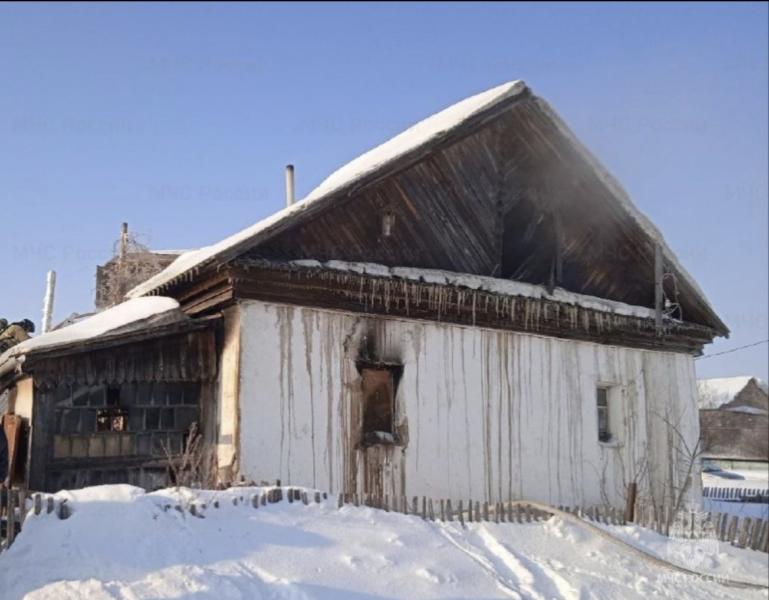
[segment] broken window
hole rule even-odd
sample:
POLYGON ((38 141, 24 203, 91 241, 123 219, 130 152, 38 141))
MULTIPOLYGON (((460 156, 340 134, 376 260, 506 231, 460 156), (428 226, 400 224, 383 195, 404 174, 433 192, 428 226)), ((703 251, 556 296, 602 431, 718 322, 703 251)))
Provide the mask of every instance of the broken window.
POLYGON ((609 389, 605 387, 598 387, 596 392, 598 423, 598 438, 600 442, 609 442, 611 439, 611 435, 609 423, 609 404, 608 400, 609 394, 609 389))
POLYGON ((395 391, 403 367, 399 365, 377 364, 373 365, 359 365, 362 381, 362 429, 361 442, 363 446, 397 443, 397 435, 395 429, 395 391))
POLYGON ((127 411, 120 407, 120 387, 111 386, 107 388, 106 403, 108 407, 97 410, 96 415, 96 427, 97 431, 102 432, 112 431, 119 432, 126 431, 127 427, 127 411))

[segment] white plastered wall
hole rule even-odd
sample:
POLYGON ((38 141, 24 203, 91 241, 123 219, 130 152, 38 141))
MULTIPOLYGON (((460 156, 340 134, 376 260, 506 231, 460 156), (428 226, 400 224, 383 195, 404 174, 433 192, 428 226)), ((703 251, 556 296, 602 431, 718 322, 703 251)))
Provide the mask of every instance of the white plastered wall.
MULTIPOLYGON (((360 452, 350 422, 350 405, 359 401, 360 380, 355 364, 365 337, 372 338, 378 359, 403 363, 403 375, 397 390, 396 424, 408 433, 406 446, 394 450, 386 467, 385 493, 485 500, 522 498, 566 505, 623 504, 625 483, 638 478, 640 494, 664 495, 672 464, 674 480, 684 467, 674 447, 681 446, 668 421, 693 448, 699 431, 693 358, 683 354, 648 351, 462 326, 246 301, 239 305, 239 360, 233 363, 238 369, 240 473, 250 480, 275 480, 332 491, 361 491, 360 452), (610 385, 610 420, 614 440, 607 444, 598 443, 595 393, 596 385, 610 385)), ((690 489, 692 498, 699 496, 698 483, 690 489)))

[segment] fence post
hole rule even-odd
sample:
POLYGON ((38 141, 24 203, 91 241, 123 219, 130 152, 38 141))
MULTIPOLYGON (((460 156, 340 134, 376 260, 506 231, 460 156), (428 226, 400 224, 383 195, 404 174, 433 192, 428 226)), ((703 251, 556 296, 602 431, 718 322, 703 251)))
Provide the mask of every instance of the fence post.
POLYGON ((717 536, 720 541, 725 541, 727 535, 728 515, 721 513, 717 513, 717 536))
POLYGON ((758 549, 764 552, 769 553, 769 519, 765 524, 761 542, 758 549))
POLYGON ((754 522, 753 527, 749 548, 757 550, 760 544, 764 526, 764 520, 760 519, 756 519, 754 522))
POLYGON ((635 507, 637 491, 637 484, 635 481, 628 484, 628 492, 625 509, 624 516, 624 520, 627 522, 634 522, 636 517, 635 514, 635 507))
POLYGON ((744 517, 742 521, 741 527, 739 529, 739 533, 737 541, 737 546, 740 548, 745 548, 749 534, 752 519, 749 517, 744 517))
POLYGON ((12 492, 12 490, 8 490, 7 501, 6 533, 7 547, 11 546, 15 538, 15 502, 16 504, 15 496, 12 492))
POLYGON ((464 529, 465 523, 464 525, 463 505, 462 500, 459 500, 458 509, 458 515, 460 523, 464 529))
POLYGON ((63 499, 59 505, 59 509, 57 513, 58 518, 63 520, 69 518, 70 514, 69 506, 66 499, 63 499))
POLYGON ((450 522, 454 521, 453 520, 452 507, 450 498, 446 500, 446 504, 447 520, 450 522))

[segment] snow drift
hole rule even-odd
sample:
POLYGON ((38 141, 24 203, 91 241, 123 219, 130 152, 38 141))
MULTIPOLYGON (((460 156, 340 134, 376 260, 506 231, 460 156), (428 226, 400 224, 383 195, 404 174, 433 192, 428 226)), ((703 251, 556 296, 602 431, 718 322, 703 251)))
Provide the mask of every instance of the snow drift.
MULTIPOLYGON (((248 500, 257 488, 234 489, 220 492, 162 491, 147 493, 138 488, 123 485, 98 487, 56 494, 68 500, 72 515, 64 521, 50 515, 29 516, 16 543, 0 557, 0 594, 4 600, 131 599, 243 599, 528 598, 719 598, 727 597, 766 598, 766 592, 737 590, 689 577, 678 577, 620 550, 611 542, 555 517, 543 523, 513 524, 483 524, 435 523, 408 516, 367 508, 345 507, 337 510, 333 497, 321 504, 281 503, 255 509, 248 500), (176 504, 186 504, 193 498, 208 505, 203 518, 173 509, 176 504)), ((613 533, 653 553, 718 576, 766 582, 767 575, 766 555, 717 543, 698 555, 703 541, 671 541, 635 527, 611 527, 613 533)))

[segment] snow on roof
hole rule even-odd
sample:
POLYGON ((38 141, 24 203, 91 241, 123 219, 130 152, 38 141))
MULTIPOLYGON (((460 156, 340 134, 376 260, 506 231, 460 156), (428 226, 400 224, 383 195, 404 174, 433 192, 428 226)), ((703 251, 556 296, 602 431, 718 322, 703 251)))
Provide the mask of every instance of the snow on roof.
POLYGON ((129 300, 106 310, 62 328, 47 332, 13 346, 0 356, 0 369, 10 360, 41 349, 47 349, 76 342, 82 342, 109 334, 120 333, 137 329, 148 322, 159 323, 180 315, 178 301, 167 297, 143 297, 129 300))
POLYGON ((769 411, 757 407, 749 406, 736 406, 728 409, 731 412, 737 412, 754 415, 765 415, 769 414, 769 411))
POLYGON ((425 269, 406 267, 389 267, 375 263, 352 262, 333 260, 322 262, 315 260, 300 259, 283 263, 304 268, 322 268, 346 272, 351 272, 379 277, 389 277, 442 285, 454 285, 509 296, 519 296, 537 299, 546 299, 590 309, 628 316, 643 318, 655 318, 655 310, 647 307, 636 306, 597 297, 575 293, 556 287, 550 295, 544 286, 522 282, 470 274, 465 274, 433 269, 425 269))
MULTIPOLYGON (((276 225, 301 213, 318 201, 328 197, 365 176, 378 170, 402 156, 421 147, 460 125, 476 114, 525 91, 528 87, 522 80, 513 80, 463 100, 423 120, 386 142, 361 155, 334 172, 302 200, 215 244, 184 253, 162 271, 128 292, 127 297, 132 298, 142 296, 206 264, 218 255, 231 249, 259 234, 266 233, 276 225)), ((728 330, 718 317, 701 288, 680 262, 654 224, 636 207, 623 187, 569 129, 551 107, 543 99, 535 98, 541 108, 551 119, 558 130, 577 150, 633 221, 662 249, 663 255, 700 298, 712 314, 715 322, 723 327, 722 333, 728 335, 728 330)))
POLYGON ((504 100, 517 95, 526 89, 525 83, 517 79, 463 100, 419 122, 388 141, 361 155, 334 172, 302 200, 215 244, 184 253, 165 269, 130 291, 127 297, 139 297, 191 270, 202 265, 220 253, 229 249, 280 222, 306 210, 313 203, 332 194, 404 155, 426 144, 458 126, 480 112, 504 100))
POLYGON ((699 399, 699 409, 717 409, 733 400, 745 387, 749 383, 751 379, 755 379, 759 387, 766 392, 769 388, 766 381, 748 376, 737 376, 739 377, 718 378, 698 380, 697 384, 699 399))

